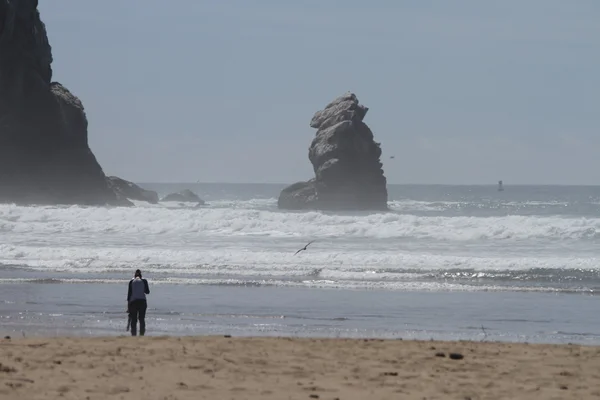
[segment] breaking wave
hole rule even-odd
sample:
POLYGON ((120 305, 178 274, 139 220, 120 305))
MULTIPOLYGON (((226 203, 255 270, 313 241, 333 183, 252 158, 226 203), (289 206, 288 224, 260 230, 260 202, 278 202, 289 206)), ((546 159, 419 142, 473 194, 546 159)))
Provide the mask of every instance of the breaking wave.
POLYGON ((595 291, 600 285, 598 241, 600 229, 600 218, 541 215, 474 216, 466 215, 424 215, 419 212, 437 212, 457 206, 457 202, 392 201, 392 212, 378 213, 283 212, 278 210, 274 199, 212 201, 207 207, 195 208, 178 203, 118 208, 84 207, 24 207, 0 204, 0 282, 105 282, 122 279, 133 267, 142 268, 158 283, 266 285, 411 290, 494 290, 499 287, 521 290, 595 291), (296 249, 314 239, 309 251, 294 256, 296 249))
POLYGON ((364 214, 341 214, 317 212, 283 212, 273 209, 256 209, 256 202, 237 202, 237 207, 216 206, 198 209, 175 207, 94 208, 78 207, 36 207, 0 206, 0 235, 32 235, 36 236, 57 235, 68 236, 73 239, 97 236, 131 238, 136 236, 179 237, 201 236, 207 237, 256 236, 272 238, 292 238, 296 237, 327 238, 414 239, 429 239, 459 242, 485 240, 589 240, 598 239, 600 230, 600 218, 571 218, 559 216, 522 216, 518 215, 489 217, 461 216, 420 216, 396 212, 364 214))

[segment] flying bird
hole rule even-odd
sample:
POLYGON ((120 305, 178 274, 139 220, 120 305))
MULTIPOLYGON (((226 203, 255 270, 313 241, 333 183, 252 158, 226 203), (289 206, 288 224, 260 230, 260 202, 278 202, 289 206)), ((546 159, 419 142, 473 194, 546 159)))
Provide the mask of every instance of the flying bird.
POLYGON ((390 159, 395 159, 395 156, 392 155, 391 157, 390 155, 390 159))
POLYGON ((314 242, 314 240, 313 240, 308 243, 302 248, 297 251, 294 255, 295 255, 302 251, 307 250, 307 248, 310 244, 314 242))

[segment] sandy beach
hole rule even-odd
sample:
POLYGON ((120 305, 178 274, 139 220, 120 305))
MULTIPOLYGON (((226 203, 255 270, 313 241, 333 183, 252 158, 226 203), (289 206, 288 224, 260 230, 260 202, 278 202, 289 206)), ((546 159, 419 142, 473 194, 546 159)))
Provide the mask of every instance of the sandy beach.
POLYGON ((192 337, 34 338, 5 339, 0 342, 0 398, 7 399, 271 399, 440 399, 588 399, 600 397, 600 348, 575 345, 539 345, 519 343, 453 342, 388 340, 269 338, 234 338, 214 337, 192 337), (461 354, 463 359, 456 359, 450 355, 461 354))

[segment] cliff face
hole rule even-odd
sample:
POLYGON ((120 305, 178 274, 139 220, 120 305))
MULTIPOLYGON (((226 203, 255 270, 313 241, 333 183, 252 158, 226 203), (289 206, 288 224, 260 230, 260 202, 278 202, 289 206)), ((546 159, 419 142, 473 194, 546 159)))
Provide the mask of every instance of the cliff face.
POLYGON ((67 88, 56 82, 52 82, 52 53, 44 24, 40 18, 37 0, 0 0, 0 202, 15 202, 21 204, 88 204, 93 205, 116 204, 127 204, 126 200, 120 199, 109 186, 105 175, 88 145, 87 120, 82 103, 67 88))
POLYGON ((278 202, 279 208, 286 209, 370 210, 387 210, 387 182, 382 169, 380 145, 374 141, 373 133, 363 121, 368 109, 360 104, 355 94, 347 93, 329 104, 322 110, 315 113, 309 126, 318 129, 309 149, 309 158, 315 172, 315 178, 306 182, 298 182, 284 189, 281 194, 278 202))

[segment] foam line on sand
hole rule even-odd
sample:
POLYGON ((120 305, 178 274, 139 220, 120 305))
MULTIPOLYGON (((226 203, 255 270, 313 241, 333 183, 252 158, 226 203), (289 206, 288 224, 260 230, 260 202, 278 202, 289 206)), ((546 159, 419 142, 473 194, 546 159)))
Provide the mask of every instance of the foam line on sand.
POLYGON ((0 398, 8 400, 19 399, 259 399, 338 399, 342 400, 375 399, 472 399, 590 399, 600 397, 600 347, 573 345, 559 345, 512 343, 412 341, 392 340, 275 338, 236 338, 204 337, 22 338, 0 340, 0 398), (451 352, 463 355, 462 359, 452 359, 451 352))

